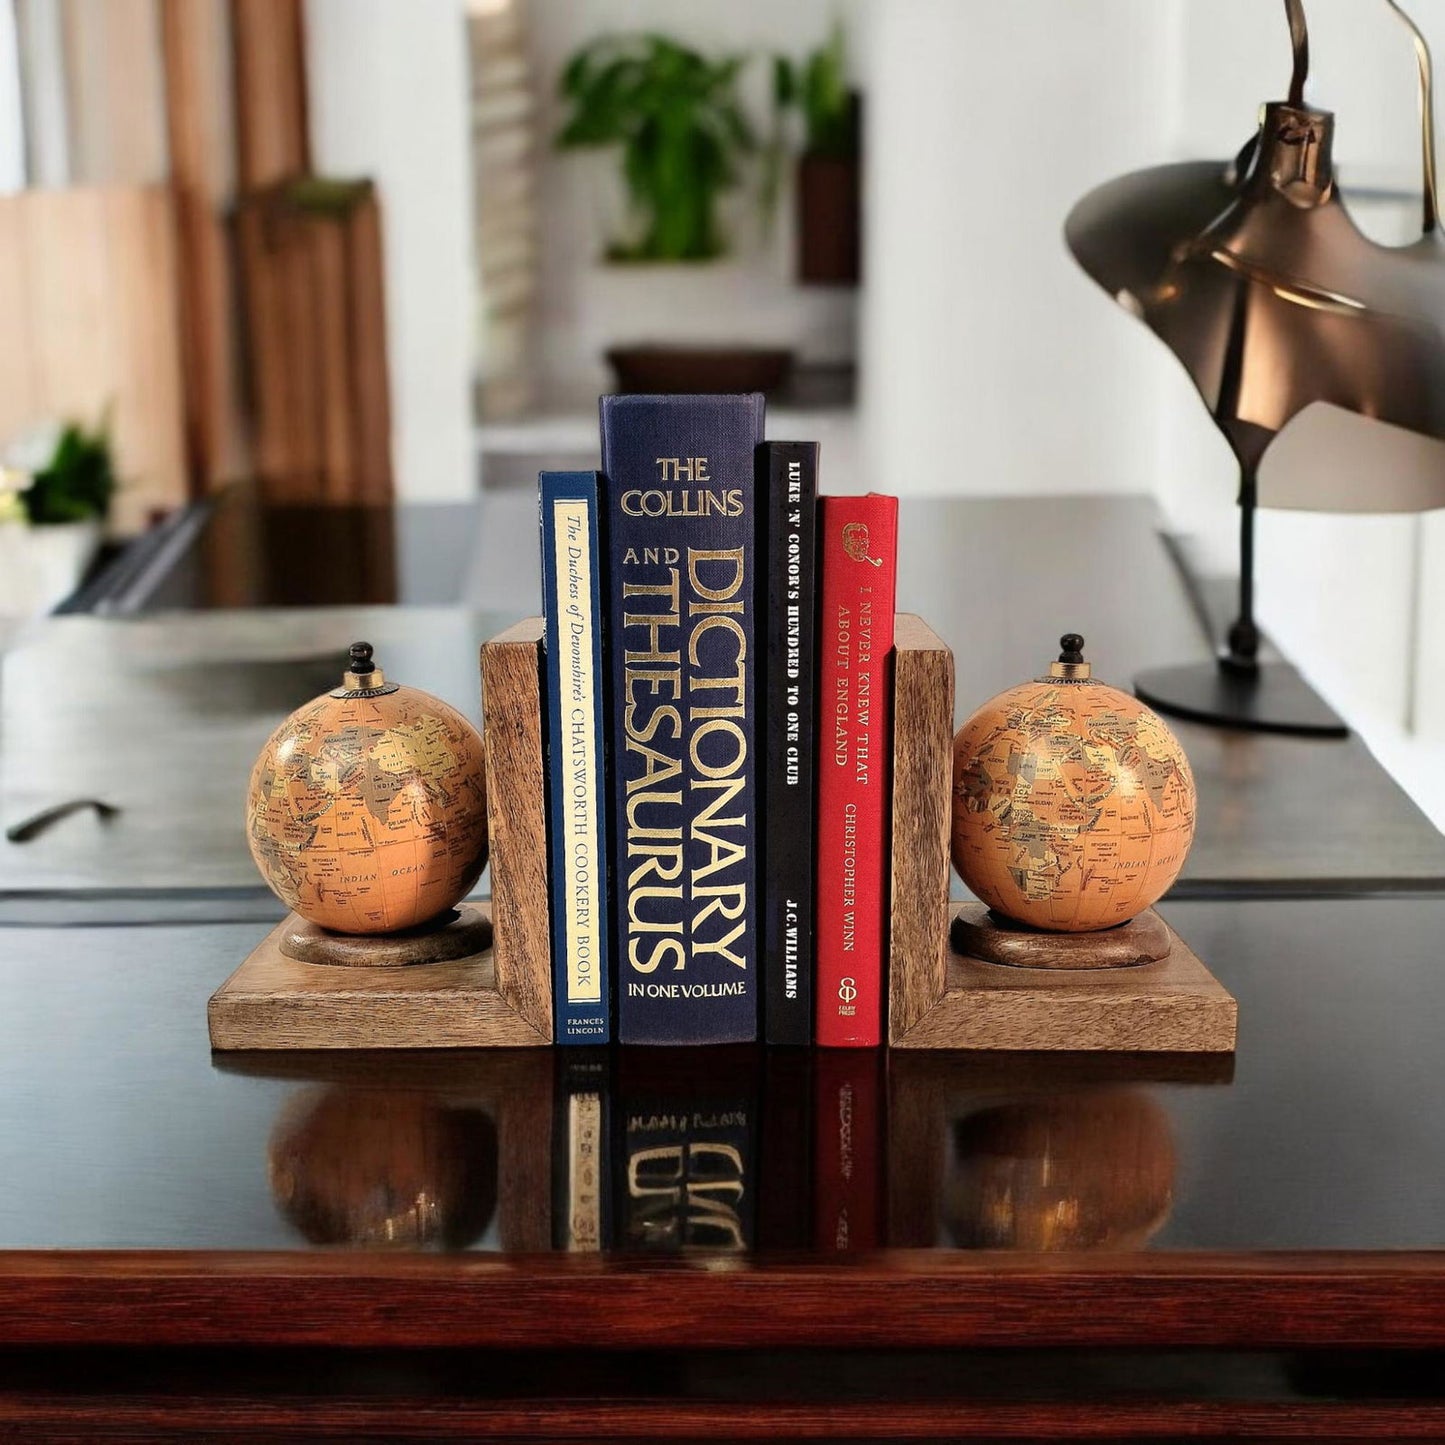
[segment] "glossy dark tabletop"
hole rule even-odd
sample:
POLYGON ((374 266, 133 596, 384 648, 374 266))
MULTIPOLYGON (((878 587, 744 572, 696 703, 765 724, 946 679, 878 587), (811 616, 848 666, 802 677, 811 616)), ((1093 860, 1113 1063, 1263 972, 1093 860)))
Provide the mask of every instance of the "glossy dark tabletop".
MULTIPOLYGON (((840 1076, 849 1085, 855 1170, 852 1245, 1134 1250, 1401 1250, 1445 1247, 1445 1053, 1439 1042, 1445 1011, 1445 897, 1172 903, 1165 914, 1240 1000, 1239 1048, 1235 1060, 782 1053, 613 1054, 588 1087, 605 1093, 614 1142, 603 1178, 612 1241, 629 1242, 618 1141, 628 1120, 671 1110, 705 1128, 725 1113, 745 1162, 742 1217, 749 1246, 837 1254, 831 1211, 840 1187, 821 1151, 840 1076)), ((550 1050, 464 1055, 211 1056, 204 1001, 264 931, 264 923, 232 924, 0 930, 0 1249, 303 1249, 319 1243, 538 1251, 562 1242, 570 1134, 561 1064, 583 1056, 550 1050)))
MULTIPOLYGON (((735 1149, 743 1181, 737 1231, 752 1249, 827 1253, 884 1246, 1193 1250, 1431 1250, 1445 1244, 1445 1125, 1436 1106, 1445 1078, 1436 1032, 1445 1010, 1445 842, 1354 737, 1343 743, 1261 738, 1180 727, 1201 788, 1200 836, 1167 915, 1240 1001, 1239 1055, 1231 1061, 697 1053, 682 1060, 619 1053, 581 1076, 562 1054, 212 1058, 204 1004, 280 913, 248 859, 238 818, 251 759, 284 712, 326 686, 348 642, 366 635, 392 673, 476 712, 478 642, 536 605, 535 504, 525 496, 488 499, 445 605, 286 607, 52 619, 14 639, 0 676, 0 823, 77 795, 105 797, 121 809, 109 824, 79 813, 28 845, 0 842, 0 1250, 105 1249, 293 1250, 352 1243, 533 1251, 567 1244, 579 1146, 606 1160, 599 1198, 571 1242, 676 1243, 626 1203, 628 1122, 676 1114, 735 1149), (831 1127, 846 1099, 852 1185, 842 1190, 831 1127), (1381 899, 1361 890, 1388 886, 1436 891, 1381 899), (1250 902, 1198 894, 1276 893, 1250 902)), ((902 511, 900 602, 928 616, 956 652, 959 715, 1036 668, 1062 629, 1085 630, 1101 674, 1125 683, 1135 668, 1207 655, 1207 645, 1141 498, 907 502, 902 511)))

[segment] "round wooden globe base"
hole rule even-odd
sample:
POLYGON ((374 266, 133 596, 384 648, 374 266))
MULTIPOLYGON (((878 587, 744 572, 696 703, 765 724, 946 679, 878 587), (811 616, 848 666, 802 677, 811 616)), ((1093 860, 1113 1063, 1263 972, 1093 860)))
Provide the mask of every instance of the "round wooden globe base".
POLYGON ((983 961, 1020 968, 1082 970, 1130 967, 1165 959, 1171 950, 1170 931, 1152 908, 1123 924, 1097 931, 1071 933, 1043 931, 1001 916, 984 904, 978 903, 961 908, 951 927, 951 942, 955 951, 983 961))
POLYGON ((299 919, 283 933, 278 947, 286 956, 304 963, 353 967, 397 967, 448 962, 482 953, 492 945, 492 924, 478 910, 464 904, 415 927, 387 934, 353 935, 338 933, 299 919))

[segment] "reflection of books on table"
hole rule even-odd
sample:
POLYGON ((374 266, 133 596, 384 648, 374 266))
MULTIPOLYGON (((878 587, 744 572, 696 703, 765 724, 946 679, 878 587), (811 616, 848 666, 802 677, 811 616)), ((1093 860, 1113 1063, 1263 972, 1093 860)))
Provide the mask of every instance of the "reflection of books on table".
POLYGON ((882 1242, 882 1152, 883 1132, 880 1056, 874 1052, 820 1050, 815 1061, 815 1248, 825 1253, 852 1253, 877 1248, 882 1242))
POLYGON ((560 1063, 554 1126, 553 1247, 570 1252, 597 1252, 610 1244, 610 1210, 607 1195, 608 1127, 607 1057, 601 1053, 597 1057, 569 1055, 560 1063))
POLYGON ((652 1252, 741 1251, 753 1246, 758 1189, 755 1150, 758 1113, 754 1050, 649 1051, 647 1059, 623 1059, 618 1068, 614 1197, 617 1248, 652 1252))
POLYGON ((814 1218, 813 1142, 813 1051, 774 1047, 765 1051, 762 1063, 763 1088, 759 1132, 759 1167, 757 1213, 757 1248, 765 1250, 803 1250, 812 1246, 814 1218))

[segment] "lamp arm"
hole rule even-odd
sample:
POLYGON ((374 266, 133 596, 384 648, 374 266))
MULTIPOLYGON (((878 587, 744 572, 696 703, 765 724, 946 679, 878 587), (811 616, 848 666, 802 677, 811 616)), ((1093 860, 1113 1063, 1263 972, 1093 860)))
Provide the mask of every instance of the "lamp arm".
POLYGON ((1410 32, 1417 59, 1420 121, 1422 138, 1423 182, 1423 232, 1430 233, 1438 229, 1439 219, 1435 151, 1433 93, 1433 64, 1428 44, 1418 27, 1395 0, 1385 1, 1410 32))
POLYGON ((1302 0, 1284 0, 1293 51, 1293 66, 1288 99, 1291 106, 1302 107, 1304 103, 1304 87, 1309 73, 1309 49, 1307 23, 1302 0))

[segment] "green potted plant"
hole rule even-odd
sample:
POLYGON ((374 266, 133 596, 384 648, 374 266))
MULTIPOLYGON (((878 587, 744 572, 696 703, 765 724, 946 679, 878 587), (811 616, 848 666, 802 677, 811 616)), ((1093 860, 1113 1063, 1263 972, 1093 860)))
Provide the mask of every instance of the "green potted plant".
POLYGON ((594 310, 606 311, 611 296, 620 326, 635 327, 641 338, 618 345, 614 331, 602 343, 620 391, 726 391, 775 389, 788 375, 793 355, 787 346, 758 346, 746 329, 730 325, 739 275, 716 263, 729 252, 731 240, 723 218, 723 199, 754 181, 757 141, 737 91, 746 57, 737 54, 713 58, 665 36, 651 33, 597 38, 570 57, 558 86, 568 114, 554 141, 558 149, 613 148, 619 152, 628 216, 610 237, 605 252, 610 274, 594 291, 594 310), (653 269, 629 282, 625 273, 640 263, 685 263, 660 273, 653 269))
POLYGON ((848 86, 844 29, 838 24, 827 41, 798 66, 782 55, 774 59, 774 149, 781 150, 784 117, 793 109, 801 113, 804 139, 797 173, 797 278, 806 283, 843 285, 856 284, 860 275, 861 124, 859 95, 848 86))
POLYGON ((559 149, 620 146, 622 170, 632 214, 631 234, 613 239, 606 251, 610 259, 640 261, 697 261, 718 258, 727 248, 718 213, 720 195, 742 182, 742 158, 756 148, 755 137, 737 96, 737 79, 746 57, 733 55, 713 60, 662 35, 602 36, 577 51, 564 68, 558 89, 571 112, 554 140, 559 149))
POLYGON ((6 448, 0 461, 0 616, 29 616, 48 611, 78 586, 100 545, 109 505, 117 486, 107 423, 91 428, 76 421, 34 429, 6 448))

